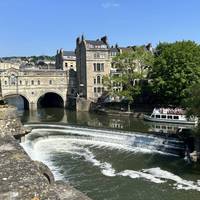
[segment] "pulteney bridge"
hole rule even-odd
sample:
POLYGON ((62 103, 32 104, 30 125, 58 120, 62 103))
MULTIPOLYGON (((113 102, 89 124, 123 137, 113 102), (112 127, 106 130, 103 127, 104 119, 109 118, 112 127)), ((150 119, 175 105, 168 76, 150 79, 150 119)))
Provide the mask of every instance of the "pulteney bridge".
POLYGON ((66 107, 67 103, 67 96, 72 93, 75 89, 75 84, 73 78, 70 77, 68 71, 58 70, 28 70, 17 69, 13 68, 8 69, 0 71, 0 85, 1 89, 2 97, 7 98, 13 98, 19 96, 23 98, 24 102, 24 106, 26 109, 35 110, 39 107, 49 107, 53 106, 66 107))

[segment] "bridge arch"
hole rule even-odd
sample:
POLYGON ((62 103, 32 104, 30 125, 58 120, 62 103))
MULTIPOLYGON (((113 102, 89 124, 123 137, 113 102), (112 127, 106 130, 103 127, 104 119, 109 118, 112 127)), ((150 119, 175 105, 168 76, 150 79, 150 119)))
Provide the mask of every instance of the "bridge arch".
POLYGON ((20 94, 5 94, 4 96, 5 100, 9 103, 8 104, 16 106, 19 110, 29 110, 30 108, 30 102, 29 98, 26 97, 26 95, 20 94))
POLYGON ((45 93, 40 95, 36 102, 37 104, 37 108, 44 108, 57 107, 64 108, 65 106, 65 99, 62 94, 57 93, 59 92, 51 91, 47 91, 49 92, 45 92, 45 93))

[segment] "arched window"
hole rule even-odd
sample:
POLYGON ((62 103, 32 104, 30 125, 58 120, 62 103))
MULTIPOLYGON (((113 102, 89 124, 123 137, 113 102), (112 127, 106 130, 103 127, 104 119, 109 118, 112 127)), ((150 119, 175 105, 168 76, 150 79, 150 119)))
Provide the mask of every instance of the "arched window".
POLYGON ((5 85, 7 85, 7 81, 5 81, 5 85))
POLYGON ((22 85, 22 80, 21 81, 20 79, 19 84, 22 85))
POLYGON ((101 82, 101 77, 99 76, 97 76, 97 84, 100 84, 101 82))

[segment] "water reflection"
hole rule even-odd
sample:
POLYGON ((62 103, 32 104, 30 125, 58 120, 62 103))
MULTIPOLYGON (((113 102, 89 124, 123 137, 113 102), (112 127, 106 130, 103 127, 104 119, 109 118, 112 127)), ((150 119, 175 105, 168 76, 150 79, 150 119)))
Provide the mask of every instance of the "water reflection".
POLYGON ((108 128, 125 130, 132 131, 143 132, 176 133, 178 128, 192 128, 192 126, 176 124, 165 123, 161 123, 147 122, 142 119, 138 119, 131 117, 113 116, 102 114, 91 113, 85 112, 77 112, 65 110, 61 108, 50 108, 46 109, 40 109, 36 111, 22 111, 18 113, 21 118, 22 122, 26 123, 29 122, 58 122, 68 124, 73 124, 85 126, 104 128, 108 128))
POLYGON ((191 129, 195 127, 193 125, 181 124, 165 123, 148 122, 146 122, 149 126, 149 132, 154 132, 158 133, 156 132, 163 133, 177 133, 178 129, 191 129))
POLYGON ((21 111, 17 113, 20 117, 23 123, 38 122, 57 122, 71 124, 76 124, 84 126, 96 127, 103 128, 108 128, 128 130, 143 132, 147 132, 149 128, 149 125, 144 122, 143 120, 130 117, 111 116, 103 114, 90 113, 86 112, 78 112, 70 111, 58 108, 50 108, 46 109, 40 109, 36 111, 21 111))

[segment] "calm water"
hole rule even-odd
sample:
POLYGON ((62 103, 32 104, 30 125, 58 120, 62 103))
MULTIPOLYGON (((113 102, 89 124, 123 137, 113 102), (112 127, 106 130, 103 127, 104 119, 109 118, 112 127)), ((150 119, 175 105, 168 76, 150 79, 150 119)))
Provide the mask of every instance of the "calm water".
POLYGON ((177 126, 170 126, 166 124, 151 124, 147 123, 142 120, 125 117, 117 117, 85 113, 79 113, 71 112, 60 109, 44 109, 33 113, 23 112, 19 113, 23 122, 33 128, 32 132, 25 138, 22 144, 25 149, 30 155, 34 159, 42 161, 49 166, 58 180, 63 179, 95 200, 130 200, 135 199, 140 200, 158 200, 162 199, 171 200, 177 199, 184 200, 193 199, 195 200, 200 198, 200 166, 197 164, 189 164, 182 158, 174 155, 183 147, 183 143, 177 139, 157 136, 147 133, 150 131, 162 130, 164 132, 176 130, 177 126))

